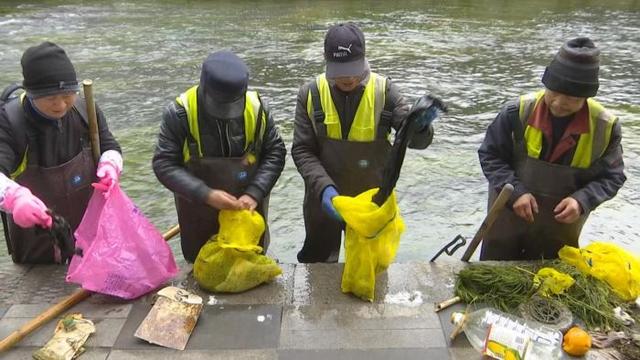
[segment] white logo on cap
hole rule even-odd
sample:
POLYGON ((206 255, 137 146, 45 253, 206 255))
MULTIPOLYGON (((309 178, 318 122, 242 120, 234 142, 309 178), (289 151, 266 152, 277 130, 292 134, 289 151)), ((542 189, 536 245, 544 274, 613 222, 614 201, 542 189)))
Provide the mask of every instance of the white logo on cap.
POLYGON ((337 48, 338 51, 333 53, 333 57, 336 58, 340 58, 345 57, 352 53, 351 50, 352 43, 351 45, 350 43, 348 47, 346 47, 338 45, 337 48))
POLYGON ((352 44, 348 44, 350 45, 347 47, 342 46, 338 45, 337 48, 338 51, 342 50, 347 51, 350 55, 351 53, 351 48, 352 44))

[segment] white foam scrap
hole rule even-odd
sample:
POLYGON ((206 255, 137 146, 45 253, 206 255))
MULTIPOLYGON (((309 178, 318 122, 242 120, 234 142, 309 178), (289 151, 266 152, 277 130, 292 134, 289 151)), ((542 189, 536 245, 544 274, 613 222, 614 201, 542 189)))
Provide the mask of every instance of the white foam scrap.
POLYGON ((391 304, 397 304, 411 306, 420 306, 423 302, 423 297, 420 291, 407 292, 409 291, 402 291, 395 294, 386 294, 384 302, 391 304))

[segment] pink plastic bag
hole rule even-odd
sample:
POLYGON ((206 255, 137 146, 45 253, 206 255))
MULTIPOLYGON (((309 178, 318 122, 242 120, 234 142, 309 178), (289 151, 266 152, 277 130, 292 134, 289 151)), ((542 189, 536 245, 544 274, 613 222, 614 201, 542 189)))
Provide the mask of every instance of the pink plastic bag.
POLYGON ((152 225, 120 188, 117 184, 106 199, 101 191, 95 189, 82 220, 75 233, 76 247, 82 249, 82 256, 76 255, 72 258, 66 278, 67 282, 79 283, 86 290, 128 299, 136 298, 155 289, 176 275, 178 271, 173 254, 160 232, 152 225))

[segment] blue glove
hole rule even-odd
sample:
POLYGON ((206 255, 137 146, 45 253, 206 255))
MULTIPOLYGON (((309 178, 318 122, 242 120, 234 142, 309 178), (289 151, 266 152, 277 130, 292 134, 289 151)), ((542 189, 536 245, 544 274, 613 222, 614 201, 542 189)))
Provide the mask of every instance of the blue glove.
POLYGON ((428 128, 431 124, 439 115, 439 108, 432 105, 420 114, 415 121, 418 126, 418 132, 421 132, 428 128))
POLYGON ((337 221, 342 222, 344 221, 340 214, 339 214, 331 202, 334 197, 339 195, 335 187, 330 185, 323 190, 322 195, 322 208, 325 213, 337 221))

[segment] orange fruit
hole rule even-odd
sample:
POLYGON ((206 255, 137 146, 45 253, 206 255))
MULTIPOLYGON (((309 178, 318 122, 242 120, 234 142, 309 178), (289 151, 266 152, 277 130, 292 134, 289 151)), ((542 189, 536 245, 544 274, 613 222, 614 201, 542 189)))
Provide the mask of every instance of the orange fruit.
POLYGON ((563 343, 563 350, 570 355, 575 356, 582 356, 586 354, 592 346, 591 337, 587 332, 580 328, 575 326, 570 329, 564 334, 563 343))

